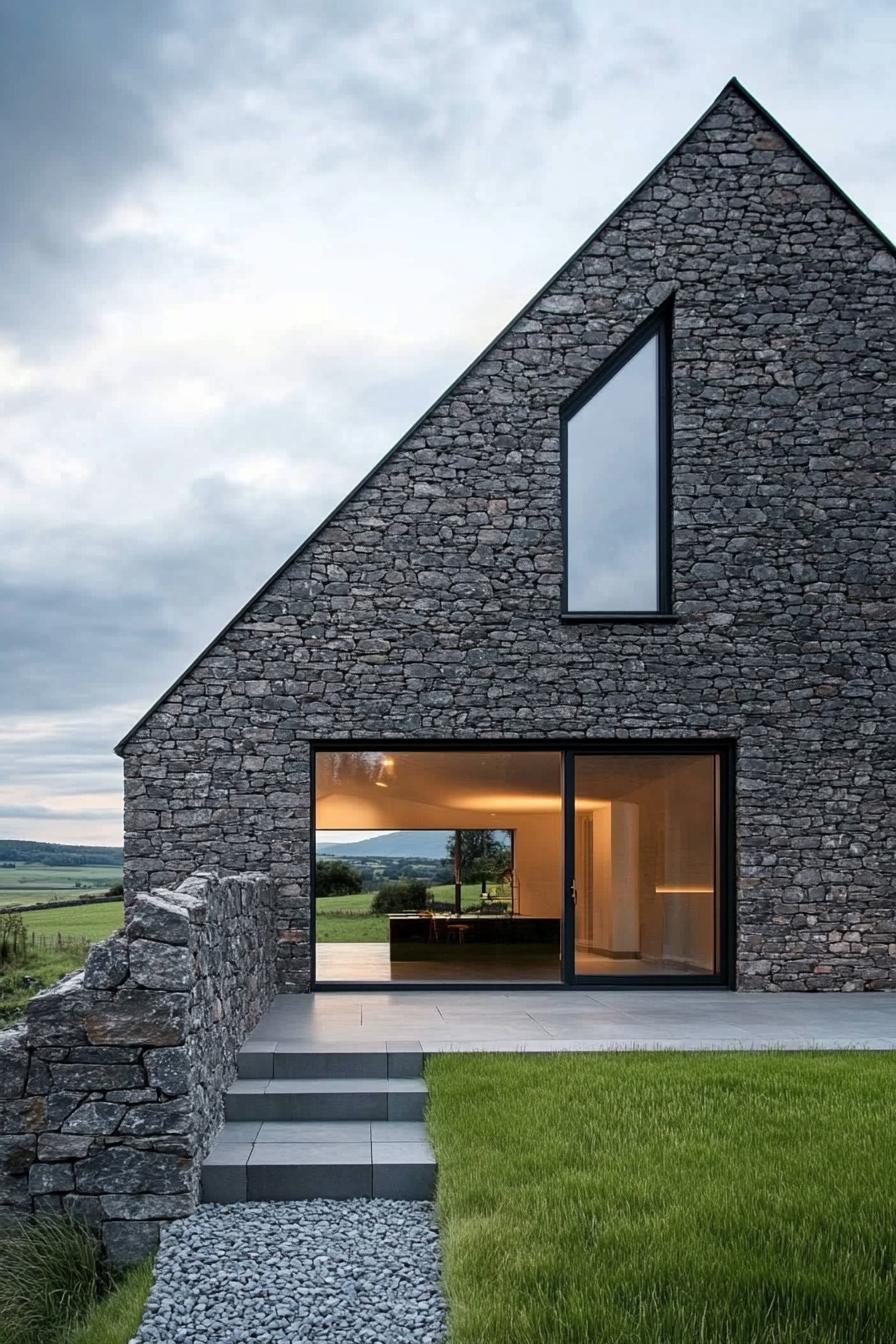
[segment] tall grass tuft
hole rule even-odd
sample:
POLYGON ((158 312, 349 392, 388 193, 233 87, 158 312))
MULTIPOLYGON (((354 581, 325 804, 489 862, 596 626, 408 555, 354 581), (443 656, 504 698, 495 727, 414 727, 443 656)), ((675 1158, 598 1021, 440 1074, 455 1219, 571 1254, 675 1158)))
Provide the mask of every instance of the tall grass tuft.
POLYGON ((64 1344, 73 1329, 109 1284, 109 1273, 103 1264, 98 1241, 86 1228, 66 1217, 43 1215, 13 1224, 0 1237, 0 1344, 64 1344))
POLYGON ((70 1340, 70 1344, 125 1344, 136 1335, 148 1296, 153 1284, 153 1260, 149 1258, 142 1263, 127 1271, 108 1295, 96 1304, 70 1340))

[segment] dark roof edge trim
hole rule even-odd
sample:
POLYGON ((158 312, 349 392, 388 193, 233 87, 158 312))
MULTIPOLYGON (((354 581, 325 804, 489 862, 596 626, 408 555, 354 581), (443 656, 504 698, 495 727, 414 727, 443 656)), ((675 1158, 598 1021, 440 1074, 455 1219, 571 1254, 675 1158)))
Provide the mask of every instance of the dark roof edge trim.
POLYGON ((709 106, 673 146, 512 318, 351 490, 204 648, 177 679, 170 685, 114 747, 115 754, 123 756, 126 745, 225 636, 261 598, 380 470, 417 432, 438 407, 491 352, 523 317, 535 306, 567 269, 583 255, 605 229, 678 151, 712 112, 730 90, 735 89, 768 123, 880 240, 890 253, 896 257, 896 246, 742 84, 732 76, 709 106))

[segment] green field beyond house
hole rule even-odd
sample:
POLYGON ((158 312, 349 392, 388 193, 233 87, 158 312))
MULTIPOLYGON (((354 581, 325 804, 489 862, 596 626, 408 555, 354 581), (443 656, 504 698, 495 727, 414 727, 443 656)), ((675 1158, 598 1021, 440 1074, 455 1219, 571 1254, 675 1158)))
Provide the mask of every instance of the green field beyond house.
POLYGON ((798 1053, 688 1054, 631 1052, 606 1055, 440 1055, 429 1059, 430 1126, 439 1166, 438 1208, 451 1319, 450 1344, 857 1344, 891 1344, 896 1338, 896 1059, 885 1053, 798 1053))
POLYGON ((29 936, 24 957, 11 964, 0 964, 0 1027, 20 1018, 28 1001, 34 994, 82 964, 89 944, 107 937, 123 925, 123 902, 115 901, 26 912, 20 917, 29 936))
POLYGON ((72 900, 86 895, 103 893, 122 880, 122 867, 109 865, 57 866, 38 863, 18 863, 13 867, 0 866, 0 909, 12 904, 29 904, 53 900, 72 900))
POLYGON ((50 939, 60 937, 64 940, 79 940, 87 943, 104 939, 123 925, 123 901, 90 904, 76 907, 51 908, 24 913, 22 917, 27 929, 34 932, 38 938, 50 939))
MULTIPOLYGON (((375 892, 370 891, 354 895, 318 897, 316 901, 316 942, 388 942, 388 915, 372 915, 370 908, 375 892)), ((444 884, 429 887, 435 901, 448 903, 454 900, 454 885, 444 884)), ((468 883, 462 887, 462 900, 464 904, 475 904, 479 899, 481 888, 480 883, 468 883)))

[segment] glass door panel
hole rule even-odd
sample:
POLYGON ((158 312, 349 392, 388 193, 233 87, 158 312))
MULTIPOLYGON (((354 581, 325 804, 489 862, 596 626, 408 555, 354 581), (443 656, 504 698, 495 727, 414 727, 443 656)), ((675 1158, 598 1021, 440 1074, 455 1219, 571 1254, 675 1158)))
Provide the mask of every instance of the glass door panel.
POLYGON ((567 812, 567 834, 571 847, 571 878, 574 936, 566 944, 575 977, 612 976, 712 976, 719 972, 719 762, 716 753, 600 753, 575 753, 571 766, 574 818, 567 812))

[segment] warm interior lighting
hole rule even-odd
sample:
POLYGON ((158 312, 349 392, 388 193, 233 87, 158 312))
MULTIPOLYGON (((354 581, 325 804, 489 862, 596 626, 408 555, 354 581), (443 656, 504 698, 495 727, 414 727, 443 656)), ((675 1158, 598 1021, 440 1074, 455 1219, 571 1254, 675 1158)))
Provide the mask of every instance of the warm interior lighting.
MULTIPOLYGON (((441 805, 473 812, 487 810, 490 816, 495 816, 499 813, 560 813, 561 803, 559 794, 543 794, 521 792, 503 794, 475 793, 445 796, 441 805)), ((582 811, 592 811, 610 806, 610 801, 603 799, 576 797, 576 809, 582 811)))
POLYGON ((714 887, 710 886, 683 886, 668 885, 664 886, 659 886, 655 888, 657 894, 714 894, 714 887))
POLYGON ((385 788, 389 787, 389 782, 394 773, 395 762, 393 757, 386 755, 381 758, 377 771, 377 776, 374 782, 375 787, 385 788))

